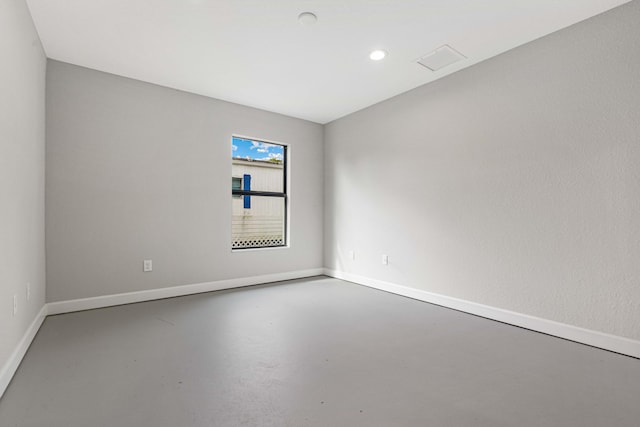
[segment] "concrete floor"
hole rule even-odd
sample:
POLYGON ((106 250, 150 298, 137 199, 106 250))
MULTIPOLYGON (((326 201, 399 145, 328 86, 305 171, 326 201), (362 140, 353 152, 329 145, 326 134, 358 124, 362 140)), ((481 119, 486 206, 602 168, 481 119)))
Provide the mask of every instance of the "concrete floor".
POLYGON ((640 426, 640 360, 634 359, 334 279, 323 277, 48 317, 42 327, 0 403, 0 425, 4 427, 145 426, 331 426, 521 426, 640 426))

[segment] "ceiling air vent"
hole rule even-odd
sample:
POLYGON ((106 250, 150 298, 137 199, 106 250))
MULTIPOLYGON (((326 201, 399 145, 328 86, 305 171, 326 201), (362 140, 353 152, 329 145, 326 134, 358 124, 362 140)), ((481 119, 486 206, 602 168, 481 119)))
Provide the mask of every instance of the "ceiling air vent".
POLYGON ((420 58, 417 62, 427 68, 433 71, 437 71, 447 66, 466 58, 466 57, 446 44, 430 53, 420 58))

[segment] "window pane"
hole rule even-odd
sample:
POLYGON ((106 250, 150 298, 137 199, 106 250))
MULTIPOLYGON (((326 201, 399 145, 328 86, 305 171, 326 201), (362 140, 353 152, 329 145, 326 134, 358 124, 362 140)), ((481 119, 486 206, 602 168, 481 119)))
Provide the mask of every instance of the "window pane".
MULTIPOLYGON (((242 188, 242 179, 240 178, 233 177, 232 180, 232 190, 241 190, 242 188)), ((236 195, 232 196, 235 198, 239 198, 242 196, 236 195)))
POLYGON ((232 140, 233 157, 232 162, 232 175, 235 177, 244 177, 241 190, 279 192, 284 192, 284 176, 285 147, 281 145, 267 143, 259 141, 238 138, 234 137, 232 140))
POLYGON ((232 198, 233 209, 232 226, 232 248, 236 249, 243 248, 250 248, 270 246, 283 246, 285 233, 285 198, 281 197, 251 196, 244 196, 240 198, 232 198), (248 204, 250 208, 244 208, 248 204))
POLYGON ((232 179, 232 190, 241 190, 241 186, 242 180, 243 179, 234 177, 232 179))

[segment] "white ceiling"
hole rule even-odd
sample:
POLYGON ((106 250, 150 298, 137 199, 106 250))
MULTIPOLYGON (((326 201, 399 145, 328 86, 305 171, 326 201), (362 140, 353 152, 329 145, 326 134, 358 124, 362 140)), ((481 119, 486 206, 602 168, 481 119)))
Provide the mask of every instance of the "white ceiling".
POLYGON ((322 123, 328 122, 446 75, 627 2, 627 0, 240 0, 27 0, 48 57, 77 65, 322 123), (434 73, 417 63, 416 59, 447 43, 468 58, 434 73), (307 10, 318 16, 316 25, 303 26, 296 17, 307 10), (377 48, 389 51, 386 59, 375 63, 368 58, 369 51, 377 48))

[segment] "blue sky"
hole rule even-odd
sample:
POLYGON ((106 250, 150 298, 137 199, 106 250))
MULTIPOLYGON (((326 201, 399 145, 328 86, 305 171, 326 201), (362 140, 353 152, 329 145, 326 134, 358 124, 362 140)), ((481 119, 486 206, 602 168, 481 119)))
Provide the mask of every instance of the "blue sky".
POLYGON ((284 147, 280 145, 276 145, 258 141, 233 137, 232 140, 232 157, 238 157, 259 160, 268 160, 272 159, 283 160, 284 151, 284 147))

